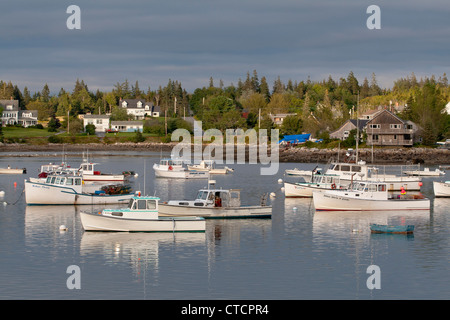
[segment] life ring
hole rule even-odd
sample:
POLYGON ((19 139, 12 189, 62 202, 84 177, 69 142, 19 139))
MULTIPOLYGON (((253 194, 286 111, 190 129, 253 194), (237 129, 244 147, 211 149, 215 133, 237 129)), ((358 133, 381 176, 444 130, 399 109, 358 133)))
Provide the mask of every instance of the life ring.
POLYGON ((336 185, 334 182, 331 186, 332 189, 336 189, 336 185))
POLYGON ((171 165, 167 168, 170 170, 173 170, 173 167, 171 165))

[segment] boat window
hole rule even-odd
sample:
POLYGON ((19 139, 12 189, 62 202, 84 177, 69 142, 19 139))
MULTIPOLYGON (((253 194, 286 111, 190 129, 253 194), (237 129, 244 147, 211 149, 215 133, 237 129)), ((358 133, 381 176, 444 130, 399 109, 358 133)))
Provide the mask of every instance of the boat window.
POLYGON ((51 181, 51 177, 47 177, 46 182, 46 183, 50 183, 51 181))
POLYGON ((127 207, 131 209, 133 207, 134 201, 133 199, 130 199, 127 207))
POLYGON ((340 170, 340 165, 335 165, 333 170, 338 171, 340 170))
POLYGON ((196 202, 195 201, 194 206, 203 206, 205 205, 201 202, 196 202))
POLYGON ((203 191, 199 191, 197 195, 196 199, 201 199, 203 194, 203 191))
POLYGON ((365 184, 359 184, 357 190, 359 191, 363 191, 364 190, 365 184))
POLYGON ((65 181, 65 178, 61 178, 60 184, 63 185, 64 185, 65 181))
POLYGON ((51 179, 51 183, 54 184, 56 177, 52 177, 51 179))
POLYGON ((378 191, 377 190, 377 185, 373 184, 370 184, 369 187, 369 191, 374 192, 378 191))
POLYGON ((77 178, 75 180, 75 185, 81 185, 81 179, 77 178))
POLYGON ((332 177, 326 177, 326 183, 332 183, 333 182, 332 177))
POLYGON ((142 210, 146 209, 146 200, 138 200, 137 203, 137 208, 138 210, 142 210))
POLYGON ((341 165, 341 171, 350 171, 350 166, 348 165, 341 165))
POLYGON ((333 169, 337 166, 335 165, 331 165, 330 168, 330 170, 335 170, 333 169))
POLYGON ((73 185, 73 178, 67 178, 66 183, 66 185, 73 185))
POLYGON ((156 209, 156 201, 154 200, 147 200, 147 209, 156 209))
POLYGON ((208 201, 209 200, 213 201, 214 200, 214 196, 213 192, 210 192, 208 197, 208 201))
POLYGON ((361 172, 361 167, 359 166, 352 166, 352 171, 355 172, 361 172))
POLYGON ((386 185, 382 184, 381 184, 379 185, 378 186, 378 191, 385 191, 386 189, 386 185))

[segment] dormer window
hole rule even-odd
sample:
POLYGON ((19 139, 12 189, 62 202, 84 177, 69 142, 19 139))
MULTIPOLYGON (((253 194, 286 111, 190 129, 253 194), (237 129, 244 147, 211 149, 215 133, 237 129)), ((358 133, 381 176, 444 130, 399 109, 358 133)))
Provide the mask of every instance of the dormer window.
POLYGON ((127 107, 127 102, 125 101, 122 102, 122 107, 125 108, 127 107))
POLYGON ((143 102, 139 101, 138 100, 137 105, 138 108, 142 108, 142 103, 143 102))
POLYGON ((13 110, 13 106, 11 105, 7 105, 6 108, 6 110, 13 110))

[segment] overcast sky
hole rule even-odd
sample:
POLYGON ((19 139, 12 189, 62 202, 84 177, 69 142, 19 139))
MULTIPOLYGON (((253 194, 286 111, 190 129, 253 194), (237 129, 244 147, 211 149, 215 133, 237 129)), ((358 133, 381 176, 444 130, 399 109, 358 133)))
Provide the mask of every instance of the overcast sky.
POLYGON ((40 91, 46 82, 54 94, 61 88, 72 91, 77 78, 85 81, 91 91, 100 90, 110 91, 115 83, 127 80, 132 84, 138 79, 141 90, 166 85, 169 79, 178 80, 189 91, 209 85, 209 78, 213 77, 217 86, 221 78, 225 85, 237 84, 239 78, 245 80, 247 71, 257 70, 259 78, 265 75, 271 88, 278 75, 285 84, 289 80, 323 80, 330 75, 336 80, 352 71, 361 83, 374 72, 381 87, 391 87, 396 79, 415 73, 417 77, 450 74, 450 2, 446 0, 398 0, 394 1, 380 0, 204 0, 70 0, 2 0, 0 4, 0 80, 16 83, 21 90, 27 85, 31 92, 40 91), (66 13, 67 6, 74 4, 81 8, 81 30, 70 30, 65 26, 70 14, 66 13), (374 4, 381 8, 381 30, 369 30, 365 24, 370 15, 366 13, 367 7, 374 4))

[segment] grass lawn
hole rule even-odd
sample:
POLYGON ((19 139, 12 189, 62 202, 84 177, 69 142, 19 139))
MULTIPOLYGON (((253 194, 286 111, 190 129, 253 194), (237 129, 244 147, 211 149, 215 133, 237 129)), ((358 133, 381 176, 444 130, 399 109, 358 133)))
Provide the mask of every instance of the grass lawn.
POLYGON ((24 128, 16 127, 3 127, 2 130, 5 139, 6 138, 18 138, 39 137, 47 137, 52 135, 56 133, 52 132, 48 132, 47 129, 24 128))

